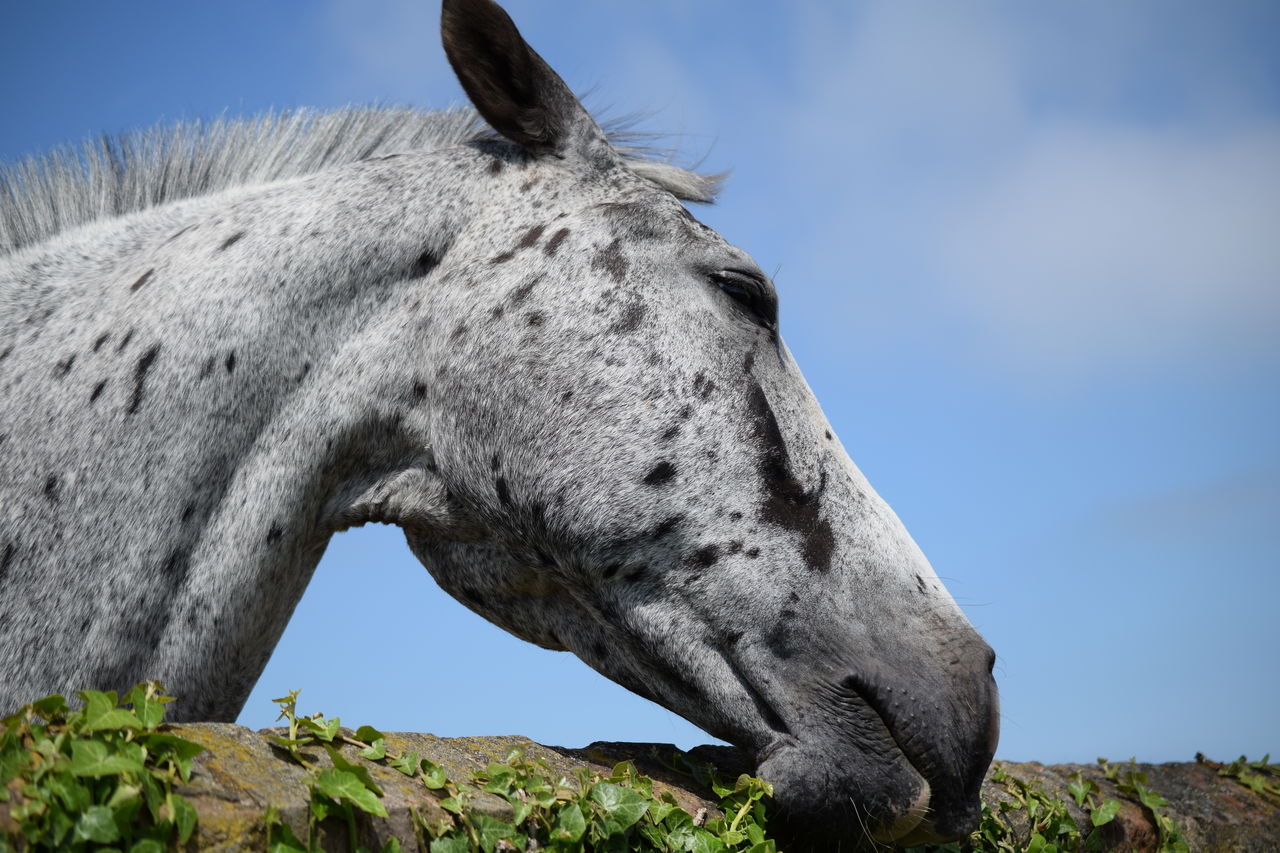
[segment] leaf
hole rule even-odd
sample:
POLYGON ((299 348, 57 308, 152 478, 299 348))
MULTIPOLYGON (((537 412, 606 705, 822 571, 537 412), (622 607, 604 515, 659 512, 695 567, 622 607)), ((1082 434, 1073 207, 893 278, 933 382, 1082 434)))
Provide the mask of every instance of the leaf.
POLYGON ((366 759, 377 761, 385 758, 385 741, 381 736, 371 741, 371 746, 361 749, 359 754, 366 759))
POLYGON ((492 817, 481 812, 476 812, 469 815, 470 820, 478 835, 481 847, 487 853, 493 853, 499 840, 515 838, 516 828, 510 824, 492 817))
POLYGON ((195 828, 198 818, 197 812, 188 800, 176 793, 172 795, 173 821, 178 830, 179 843, 184 844, 189 840, 195 828))
POLYGON ((162 695, 158 683, 150 682, 137 685, 128 692, 122 702, 132 704, 134 712, 139 720, 146 729, 153 729, 161 723, 165 712, 164 705, 174 701, 174 697, 162 695))
POLYGON ((440 807, 454 814, 461 815, 464 810, 458 798, 452 796, 442 799, 439 803, 440 807))
POLYGON ((716 838, 708 832, 702 831, 698 831, 694 838, 691 849, 692 853, 720 853, 725 850, 725 846, 720 840, 716 838))
POLYGON ((429 853, 471 853, 471 847, 468 838, 464 835, 453 835, 432 840, 429 846, 429 853))
POLYGON ((348 801, 367 813, 382 817, 388 817, 385 807, 374 792, 365 786, 361 779, 356 774, 343 770, 324 770, 317 775, 314 785, 315 789, 339 801, 348 801))
POLYGON ((1093 810, 1090 815, 1091 821, 1093 826, 1098 827, 1106 824, 1113 820, 1121 807, 1120 801, 1113 799, 1108 799, 1101 804, 1098 808, 1093 810))
POLYGON ((69 711, 65 698, 60 694, 52 694, 30 704, 30 708, 48 722, 57 716, 65 716, 69 711))
POLYGON ((601 781, 592 786, 589 798, 603 809, 606 832, 610 835, 620 834, 638 821, 646 812, 648 803, 636 792, 612 783, 601 781))
POLYGON ((418 770, 420 759, 420 755, 416 752, 411 752, 389 762, 390 766, 400 771, 405 775, 412 776, 416 774, 418 770))
POLYGON ((381 849, 380 853, 402 853, 402 851, 399 840, 393 836, 387 841, 381 849))
POLYGON ((160 841, 150 838, 145 838, 135 842, 129 849, 129 853, 165 853, 165 846, 160 841))
POLYGON ((384 734, 372 726, 362 725, 357 729, 355 737, 361 741, 371 744, 375 741, 384 739, 384 734))
POLYGON ((82 840, 103 843, 115 842, 119 837, 119 831, 115 823, 112 810, 105 806, 98 805, 89 807, 81 815, 75 826, 76 837, 82 840))
POLYGON ((421 771, 421 777, 425 786, 430 789, 437 790, 444 787, 448 783, 447 771, 441 766, 428 759, 423 758, 420 763, 421 771))
POLYGON ((577 842, 582 838, 586 830, 586 822, 580 806, 576 803, 571 803, 559 811, 553 831, 553 838, 558 841, 577 842))
POLYGON ((145 774, 146 770, 142 763, 140 754, 136 758, 122 753, 112 753, 108 744, 98 741, 73 741, 71 745, 72 755, 70 770, 73 775, 85 777, 99 777, 124 773, 145 774))
POLYGON ((80 713, 82 731, 87 732, 141 728, 142 724, 133 711, 116 707, 116 696, 114 692, 104 693, 98 691, 86 690, 78 693, 86 705, 80 713))
POLYGON ((379 797, 383 796, 383 791, 373 779, 366 767, 349 761, 332 745, 326 743, 322 745, 328 753, 336 769, 351 773, 357 777, 365 787, 379 797))

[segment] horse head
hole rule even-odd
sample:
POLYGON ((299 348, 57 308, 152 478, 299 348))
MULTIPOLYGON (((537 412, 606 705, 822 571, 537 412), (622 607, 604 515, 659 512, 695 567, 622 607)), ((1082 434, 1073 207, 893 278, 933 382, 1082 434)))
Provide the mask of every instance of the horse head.
POLYGON ((442 26, 445 51, 468 96, 497 134, 469 146, 492 187, 440 255, 428 281, 438 322, 421 345, 434 374, 419 387, 426 458, 393 510, 413 550, 446 590, 498 625, 545 648, 570 650, 602 674, 754 754, 794 835, 818 846, 861 838, 902 842, 957 837, 977 822, 979 787, 997 738, 997 694, 991 674, 994 654, 968 623, 894 513, 872 489, 839 443, 780 335, 775 287, 750 256, 695 219, 678 199, 702 192, 659 183, 628 164, 554 71, 528 46, 504 11, 490 0, 444 0, 442 26))

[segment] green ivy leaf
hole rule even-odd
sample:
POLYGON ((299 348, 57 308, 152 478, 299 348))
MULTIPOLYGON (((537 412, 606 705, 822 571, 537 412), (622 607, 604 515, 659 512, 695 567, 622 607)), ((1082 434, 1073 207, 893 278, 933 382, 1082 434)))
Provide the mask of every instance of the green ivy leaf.
POLYGON ((342 755, 338 749, 325 742, 323 745, 337 770, 348 772, 356 776, 364 786, 378 796, 382 796, 383 792, 373 779, 367 768, 362 765, 350 762, 342 755))
POLYGON ((373 791, 366 787, 362 781, 356 774, 343 770, 326 770, 319 773, 314 784, 315 789, 340 802, 346 800, 366 812, 380 817, 388 817, 386 809, 373 791))
POLYGON ((586 830, 586 822, 580 806, 576 803, 571 803, 559 811, 552 835, 555 840, 573 843, 580 841, 586 830))
POLYGON ((471 847, 468 837, 458 834, 439 838, 432 841, 429 846, 429 853, 471 853, 471 847))
POLYGON ((80 816, 75 826, 76 837, 81 840, 102 843, 109 843, 119 839, 119 833, 112 810, 105 806, 98 805, 89 807, 80 816))
POLYGON ((172 795, 173 821, 178 830, 179 843, 184 844, 189 840, 195 828, 198 818, 197 812, 188 800, 176 793, 172 795))
POLYGON ((390 766, 400 771, 405 775, 412 776, 416 774, 418 770, 421 757, 417 752, 410 752, 390 762, 390 766))
POLYGON ((85 705, 80 714, 81 730, 85 732, 142 728, 142 724, 133 711, 116 707, 117 701, 114 691, 107 693, 89 690, 78 692, 85 705))
POLYGON ((1121 801, 1114 799, 1107 799, 1096 809, 1091 812, 1090 816, 1093 826, 1097 827, 1105 825, 1113 820, 1121 807, 1121 801))
POLYGON ((589 798, 603 810, 606 833, 610 835, 623 833, 643 817, 648 807, 647 802, 636 792, 613 783, 601 781, 592 786, 589 798))
POLYGON ((692 853, 720 853, 725 850, 725 846, 720 840, 716 838, 708 832, 703 831, 699 831, 694 837, 691 849, 692 853))
POLYGON ((510 824, 492 817, 481 812, 475 812, 468 816, 477 833, 481 847, 487 853, 493 853, 499 841, 505 839, 513 839, 516 835, 516 828, 510 824))
POLYGON ((165 853, 165 846, 160 842, 154 839, 146 838, 135 842, 129 849, 129 853, 165 853))
POLYGON ((420 760, 421 777, 424 784, 428 789, 437 790, 443 788, 448 782, 447 771, 441 766, 425 758, 420 760))
POLYGON ((136 754, 129 752, 112 753, 108 744, 100 741, 73 741, 71 745, 72 755, 70 770, 75 776, 88 777, 100 777, 124 773, 145 774, 146 770, 142 762, 141 748, 131 744, 121 744, 120 747, 134 747, 136 754))
POLYGON ((162 695, 159 691, 159 686, 153 682, 136 685, 125 696, 123 702, 132 704, 134 713, 146 729, 153 729, 161 723, 165 712, 164 705, 174 701, 174 697, 162 695))
POLYGON ((375 761, 383 759, 386 755, 385 748, 385 741, 381 736, 372 740, 369 747, 362 748, 359 754, 364 758, 375 761))

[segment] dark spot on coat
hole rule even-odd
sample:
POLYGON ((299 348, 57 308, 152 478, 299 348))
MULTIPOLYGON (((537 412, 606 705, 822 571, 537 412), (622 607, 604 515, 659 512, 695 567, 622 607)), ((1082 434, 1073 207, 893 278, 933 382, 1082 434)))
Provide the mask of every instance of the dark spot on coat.
POLYGON ((495 157, 488 164, 487 170, 490 175, 498 175, 503 171, 505 164, 501 159, 495 157))
POLYGON ((535 245, 540 238, 544 230, 545 225, 537 225, 530 228, 521 238, 516 245, 516 249, 525 249, 530 248, 535 245))
POLYGON ((460 321, 455 327, 450 334, 449 339, 451 342, 455 342, 459 341, 465 337, 467 331, 467 327, 466 323, 460 321))
POLYGON ((529 296, 541 279, 541 276, 533 278, 512 290, 508 297, 508 303, 514 307, 524 302, 529 296))
POLYGON ((52 503, 57 504, 60 498, 59 491, 60 484, 58 478, 55 474, 49 474, 46 479, 44 486, 44 496, 52 503))
POLYGON ((730 519, 733 521, 738 521, 743 518, 743 514, 738 511, 734 511, 729 514, 730 519))
POLYGON ((678 411, 678 417, 683 420, 686 420, 690 418, 693 412, 693 407, 687 404, 678 411))
POLYGON ((788 611, 784 609, 772 626, 766 633, 764 639, 765 646, 780 660, 789 660, 797 651, 792 636, 786 625, 788 611))
POLYGON ((545 322, 545 315, 540 312, 531 312, 526 315, 526 322, 532 326, 542 326, 545 322))
POLYGON ((183 509, 180 516, 180 521, 184 523, 190 520, 194 513, 196 508, 194 502, 188 502, 183 509))
POLYGON ((176 239, 183 234, 197 227, 193 224, 184 227, 174 233, 163 242, 166 244, 176 239))
POLYGON ((107 380, 100 380, 95 386, 90 395, 89 401, 91 403, 95 402, 102 393, 107 384, 107 380))
POLYGON ((570 229, 566 228, 561 228, 553 234, 544 247, 544 254, 549 257, 555 255, 562 242, 570 234, 570 229))
POLYGON ((592 268, 607 272, 616 283, 621 283, 625 280, 627 269, 627 263, 620 249, 620 240, 614 239, 611 243, 597 252, 592 261, 592 268))
POLYGON ((633 568, 624 575, 623 580, 628 583, 634 583, 644 576, 648 568, 642 565, 633 568))
POLYGON ((833 440, 833 434, 828 430, 824 430, 825 437, 828 441, 833 440))
POLYGON ((110 332, 102 332, 92 345, 92 351, 97 352, 106 342, 110 336, 110 332))
POLYGON ((505 312, 505 309, 503 305, 495 305, 490 311, 490 318, 495 321, 501 319, 505 312))
POLYGON ((141 404, 144 393, 144 386, 148 372, 152 368, 161 346, 157 342, 139 358, 134 371, 134 387, 127 414, 133 414, 137 412, 141 404))
POLYGON ((927 588, 924 581, 920 575, 914 575, 918 590, 922 594, 927 592, 927 588))
POLYGON ((540 182, 540 177, 534 176, 520 185, 520 193, 526 193, 534 186, 540 182))
POLYGON ((12 352, 14 347, 11 345, 0 351, 0 361, 2 361, 8 357, 12 352))
POLYGON ((664 460, 655 465, 646 475, 643 480, 644 484, 650 486, 657 486, 665 484, 675 476, 676 472, 676 468, 671 462, 664 460))
POLYGON ((145 285, 154 275, 154 269, 150 269, 140 276, 130 287, 130 292, 135 292, 145 285))
POLYGON ((734 647, 739 643, 743 635, 742 631, 732 631, 725 635, 724 642, 727 647, 734 647))
POLYGON ((802 556, 808 566, 814 570, 825 571, 830 568, 835 539, 830 522, 821 517, 821 495, 825 488, 826 473, 822 471, 818 488, 807 493, 792 471, 790 459, 775 415, 761 387, 756 383, 750 393, 748 402, 759 459, 758 468, 765 494, 760 510, 761 520, 799 534, 802 540, 802 556))
POLYGON ((56 366, 55 375, 59 380, 66 376, 71 370, 77 357, 73 354, 60 361, 56 366))
POLYGON ((216 364, 216 356, 210 356, 205 360, 200 373, 200 379, 205 379, 212 373, 216 364))
POLYGON ((758 558, 760 554, 760 549, 756 547, 752 547, 744 552, 745 556, 752 559, 758 558))
POLYGON ((646 309, 638 297, 633 297, 622 309, 619 317, 610 327, 609 332, 621 334, 627 334, 636 331, 641 325, 645 315, 646 309))
POLYGON ((709 397, 715 387, 714 382, 706 377, 704 373, 700 372, 696 374, 693 383, 693 389, 701 398, 705 399, 709 397))
POLYGON ((505 251, 490 259, 490 264, 493 265, 504 263, 510 260, 514 257, 514 252, 510 251, 505 251))
POLYGON ((274 523, 269 529, 265 540, 270 543, 276 542, 283 536, 283 529, 274 523))
POLYGON ((685 518, 681 515, 677 515, 666 518, 656 526, 652 534, 652 539, 659 539, 665 536, 681 524, 685 518))
POLYGON ((726 548, 726 554, 733 555, 740 553, 743 548, 743 542, 735 540, 730 542, 726 548))
POLYGON ((495 489, 497 497, 500 503, 505 506, 510 507, 512 503, 508 485, 505 477, 500 476, 495 479, 495 489))
POLYGON ((13 541, 7 542, 3 551, 0 555, 0 579, 3 579, 7 573, 16 551, 16 546, 13 541))
POLYGON ((118 353, 123 351, 131 341, 134 334, 135 330, 131 328, 125 334, 117 346, 116 351, 118 353))
POLYGON ((571 390, 567 390, 561 395, 560 399, 562 403, 566 403, 570 401, 575 393, 571 390))
POLYGON ((608 565, 603 569, 602 574, 603 579, 608 580, 612 579, 617 573, 621 567, 621 564, 617 563, 613 563, 608 565))
POLYGON ((243 238, 245 232, 239 232, 234 234, 225 240, 219 247, 218 251, 223 251, 227 249, 243 238))
POLYGON ((236 361, 235 351, 233 350, 229 352, 224 361, 224 366, 227 373, 230 374, 234 372, 236 361))
POLYGON ((678 435, 681 429, 681 424, 674 424, 666 429, 660 436, 660 440, 665 441, 669 441, 678 435))
POLYGON ((439 257, 430 250, 426 250, 414 261, 409 270, 409 278, 419 278, 428 274, 439 265, 439 257))
POLYGON ((755 356, 754 352, 749 352, 744 359, 743 366, 743 370, 748 373, 752 370, 755 360, 755 356))
POLYGON ((414 383, 412 390, 412 395, 415 400, 420 400, 424 398, 426 393, 426 385, 422 382, 419 381, 414 383))
POLYGON ((688 563, 699 568, 708 568, 713 565, 718 561, 720 554, 718 545, 713 544, 709 544, 694 551, 687 560, 688 563))

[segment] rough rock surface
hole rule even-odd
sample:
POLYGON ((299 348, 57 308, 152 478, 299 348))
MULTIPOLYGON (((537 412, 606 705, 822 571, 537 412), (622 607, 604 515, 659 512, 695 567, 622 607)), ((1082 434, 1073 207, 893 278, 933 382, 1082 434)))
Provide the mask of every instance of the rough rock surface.
MULTIPOLYGON (((307 772, 265 737, 272 731, 257 732, 231 724, 175 725, 175 733, 204 744, 209 750, 197 758, 190 785, 178 789, 194 804, 200 819, 193 849, 208 850, 265 849, 264 813, 272 804, 301 837, 307 818, 307 772)), ((1280 807, 1269 803, 1233 779, 1219 776, 1213 763, 1137 765, 1136 769, 1148 774, 1150 785, 1171 803, 1165 811, 1178 824, 1192 852, 1280 850, 1280 807)), ((674 794, 686 811, 715 810, 709 791, 699 789, 691 778, 667 768, 665 761, 676 749, 664 744, 596 743, 581 750, 542 746, 519 736, 440 738, 428 734, 388 733, 387 746, 399 752, 415 751, 446 768, 451 778, 463 779, 492 760, 501 760, 516 746, 524 747, 527 757, 544 760, 553 770, 570 775, 576 767, 605 773, 619 760, 633 760, 640 771, 674 794)), ((1043 785, 1046 792, 1070 799, 1065 789, 1078 771, 1098 785, 1104 798, 1114 796, 1125 803, 1107 835, 1109 850, 1156 850, 1156 830, 1143 807, 1116 793, 1114 786, 1095 765, 1046 765, 999 762, 1008 774, 1043 785)), ((362 822, 360 844, 375 850, 394 835, 406 851, 420 850, 408 816, 412 807, 429 821, 445 816, 430 790, 393 769, 366 761, 384 796, 389 819, 362 822)), ((742 753, 727 747, 703 746, 688 753, 691 760, 715 764, 725 778, 752 769, 742 753)), ((346 826, 321 827, 325 850, 349 850, 346 826)), ((304 755, 319 768, 332 766, 323 749, 304 750, 304 755)), ((508 804, 496 798, 477 806, 499 817, 508 804)), ((984 795, 988 802, 1007 797, 1003 789, 988 781, 984 795)), ((353 746, 342 748, 347 759, 360 761, 353 746)), ((1088 816, 1076 811, 1077 822, 1087 827, 1088 816)))

